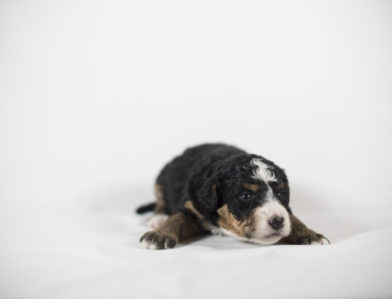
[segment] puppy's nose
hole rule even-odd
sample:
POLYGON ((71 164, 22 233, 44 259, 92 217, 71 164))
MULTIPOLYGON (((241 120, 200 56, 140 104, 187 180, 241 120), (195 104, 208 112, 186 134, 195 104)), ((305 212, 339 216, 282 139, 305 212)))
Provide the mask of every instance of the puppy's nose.
POLYGON ((282 228, 283 227, 284 219, 283 217, 277 216, 272 216, 268 221, 270 225, 273 229, 278 230, 282 228))

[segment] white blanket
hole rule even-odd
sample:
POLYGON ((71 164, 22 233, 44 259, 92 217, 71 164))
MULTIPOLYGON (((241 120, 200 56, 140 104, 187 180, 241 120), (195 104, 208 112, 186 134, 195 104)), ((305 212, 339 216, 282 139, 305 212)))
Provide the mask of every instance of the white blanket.
MULTIPOLYGON (((134 208, 145 201, 129 199, 134 191, 130 190, 79 202, 72 201, 62 204, 20 205, 10 203, 3 205, 1 215, 3 237, 0 254, 1 262, 1 288, 2 298, 70 298, 264 298, 390 298, 392 294, 390 279, 392 275, 392 229, 388 228, 356 233, 352 229, 350 237, 338 231, 343 222, 331 223, 324 234, 332 239, 333 244, 324 246, 263 246, 248 244, 226 237, 210 236, 182 244, 171 250, 147 250, 142 248, 138 240, 147 229, 145 222, 150 215, 140 216, 133 213, 134 208)), ((313 227, 318 225, 317 217, 308 217, 308 224, 313 227)), ((140 191, 137 197, 144 198, 148 192, 140 191)), ((297 211, 306 215, 304 207, 298 206, 297 211)), ((333 219, 328 212, 322 218, 333 219)), ((313 214, 319 215, 315 210, 313 214)))

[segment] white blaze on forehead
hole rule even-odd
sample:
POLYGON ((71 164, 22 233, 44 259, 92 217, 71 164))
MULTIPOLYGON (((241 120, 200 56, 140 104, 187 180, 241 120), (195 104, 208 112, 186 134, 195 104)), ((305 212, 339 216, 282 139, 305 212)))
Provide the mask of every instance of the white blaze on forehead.
POLYGON ((253 173, 253 178, 267 182, 273 181, 277 181, 277 180, 273 172, 269 169, 268 165, 263 162, 260 158, 253 158, 250 163, 251 163, 252 166, 256 166, 256 170, 253 173))

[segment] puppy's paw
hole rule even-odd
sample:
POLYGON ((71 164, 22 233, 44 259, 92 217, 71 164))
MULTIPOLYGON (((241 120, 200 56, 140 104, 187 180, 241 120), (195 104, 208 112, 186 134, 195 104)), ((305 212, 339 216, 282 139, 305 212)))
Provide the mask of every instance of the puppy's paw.
POLYGON ((289 235, 289 237, 282 239, 280 243, 282 244, 286 244, 307 245, 325 245, 330 244, 330 241, 324 236, 315 232, 309 229, 305 229, 300 231, 295 231, 295 232, 289 235))
POLYGON ((140 241, 146 249, 167 249, 172 248, 178 243, 178 239, 177 237, 173 235, 169 235, 165 233, 157 231, 151 231, 146 233, 141 237, 140 241))
POLYGON ((321 234, 315 233, 316 232, 312 232, 308 234, 310 235, 305 236, 303 240, 305 242, 301 244, 316 245, 325 245, 330 244, 330 241, 325 237, 321 234))
POLYGON ((313 239, 310 244, 311 245, 327 245, 331 243, 327 238, 320 234, 316 234, 316 238, 313 238, 313 239))

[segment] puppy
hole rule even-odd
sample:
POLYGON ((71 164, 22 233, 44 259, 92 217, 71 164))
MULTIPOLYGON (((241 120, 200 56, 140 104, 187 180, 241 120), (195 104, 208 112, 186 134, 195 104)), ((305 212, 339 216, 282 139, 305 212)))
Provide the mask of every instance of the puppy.
POLYGON ((290 194, 288 180, 283 169, 261 156, 249 154, 242 150, 235 147, 222 144, 204 144, 187 149, 182 155, 176 157, 163 168, 157 178, 155 186, 156 202, 140 207, 136 212, 141 213, 153 210, 155 215, 148 221, 153 230, 144 234, 140 240, 146 249, 162 249, 173 248, 177 243, 194 236, 206 233, 221 234, 230 236, 244 241, 266 245, 278 243, 295 244, 326 244, 330 242, 323 236, 309 229, 297 218, 293 214, 289 205, 289 198, 290 194))

